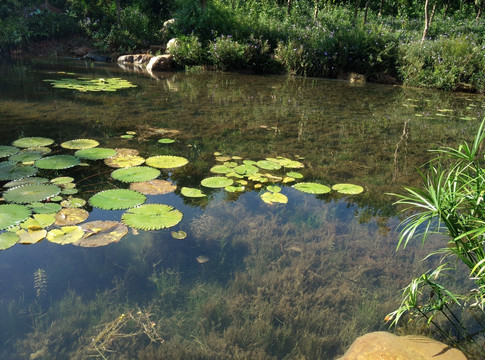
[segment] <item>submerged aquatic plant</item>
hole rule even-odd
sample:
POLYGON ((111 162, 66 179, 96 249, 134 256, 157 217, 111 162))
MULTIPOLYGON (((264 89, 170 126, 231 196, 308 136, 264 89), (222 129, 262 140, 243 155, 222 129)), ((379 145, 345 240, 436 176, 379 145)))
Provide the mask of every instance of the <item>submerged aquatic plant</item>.
MULTIPOLYGON (((448 238, 443 247, 427 256, 437 255, 441 256, 441 265, 432 271, 414 279, 404 291, 401 306, 387 317, 395 326, 405 313, 415 312, 427 319, 427 324, 435 324, 441 333, 451 340, 456 346, 460 345, 433 319, 439 314, 445 317, 450 325, 456 332, 460 340, 474 341, 474 337, 454 312, 452 305, 465 309, 479 309, 478 324, 481 329, 478 333, 485 332, 483 320, 485 316, 485 204, 484 200, 485 188, 485 172, 483 168, 483 155, 481 148, 485 139, 485 120, 483 120, 472 144, 466 142, 457 148, 444 148, 433 151, 439 156, 429 162, 427 171, 421 173, 425 184, 420 188, 406 187, 407 194, 391 194, 399 198, 396 204, 405 206, 404 211, 413 211, 402 223, 402 229, 397 247, 405 248, 412 239, 421 235, 423 246, 430 234, 446 232, 448 238), (454 293, 438 283, 443 274, 450 276, 456 269, 455 262, 463 263, 468 268, 470 281, 475 285, 463 293, 454 293)), ((485 356, 485 349, 480 349, 481 354, 485 356)))

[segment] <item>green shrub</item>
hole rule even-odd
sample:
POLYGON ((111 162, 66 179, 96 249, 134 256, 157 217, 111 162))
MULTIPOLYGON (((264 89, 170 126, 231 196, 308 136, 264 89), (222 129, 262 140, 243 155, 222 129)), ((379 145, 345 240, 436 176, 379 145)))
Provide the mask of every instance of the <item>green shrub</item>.
POLYGON ((205 51, 202 46, 201 42, 199 41, 197 36, 193 35, 183 36, 177 39, 177 45, 170 48, 170 52, 173 56, 174 60, 177 65, 182 67, 189 66, 199 65, 203 63, 205 58, 205 51))
POLYGON ((248 59, 246 55, 248 46, 233 40, 231 35, 222 35, 209 43, 209 59, 216 68, 220 70, 234 70, 246 68, 248 63, 248 59))
POLYGON ((404 84, 407 85, 421 87, 430 87, 447 90, 455 89, 466 85, 472 90, 485 90, 485 84, 483 78, 484 74, 485 62, 484 58, 485 50, 469 37, 461 36, 456 38, 448 38, 442 37, 436 40, 430 40, 423 43, 419 42, 413 42, 401 46, 399 57, 399 72, 404 84))

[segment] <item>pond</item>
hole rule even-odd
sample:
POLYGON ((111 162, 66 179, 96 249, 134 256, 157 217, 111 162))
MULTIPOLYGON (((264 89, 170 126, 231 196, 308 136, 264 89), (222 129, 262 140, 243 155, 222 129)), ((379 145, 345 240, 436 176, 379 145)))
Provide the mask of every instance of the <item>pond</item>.
MULTIPOLYGON (((63 155, 75 160, 73 166, 51 168, 33 160, 36 175, 60 190, 37 201, 80 211, 88 217, 84 222, 101 221, 126 222, 126 234, 104 246, 92 241, 98 230, 89 229, 84 246, 74 246, 66 231, 29 245, 16 244, 0 253, 0 356, 5 359, 302 359, 336 359, 359 336, 367 332, 389 329, 383 318, 399 305, 401 289, 430 266, 421 260, 440 240, 432 239, 423 249, 417 245, 396 252, 401 217, 389 193, 403 193, 403 186, 419 186, 420 180, 416 168, 434 156, 427 151, 472 139, 485 112, 485 100, 482 96, 318 79, 200 72, 148 74, 110 64, 88 63, 76 60, 28 59, 2 63, 0 67, 0 145, 24 148, 31 137, 53 139, 42 158, 63 155), (188 163, 165 167, 149 161, 143 166, 157 169, 155 180, 163 180, 163 189, 123 208, 117 205, 125 195, 98 199, 116 189, 131 189, 139 174, 113 174, 122 167, 74 153, 91 141, 106 149, 134 149, 142 159, 183 159, 188 163), (110 92, 85 92, 54 87, 52 80, 82 78, 122 78, 137 86, 110 92), (127 216, 139 203, 165 205, 162 215, 146 214, 127 216), (206 178, 224 176, 230 171, 231 187, 202 186, 206 178), (354 195, 329 189, 341 183, 362 186, 363 192, 354 195), (328 192, 315 194, 309 182, 329 186, 328 192), (200 189, 204 197, 189 196, 200 189), (297 187, 306 183, 306 193, 297 187)), ((2 206, 11 201, 29 209, 13 190, 10 179, 1 181, 2 206)), ((44 226, 49 233, 63 228, 63 219, 74 216, 68 211, 44 226)), ((40 231, 38 223, 27 223, 24 232, 40 231)), ((3 156, 0 171, 14 160, 3 156)), ((100 231, 111 236, 115 231, 100 231)))

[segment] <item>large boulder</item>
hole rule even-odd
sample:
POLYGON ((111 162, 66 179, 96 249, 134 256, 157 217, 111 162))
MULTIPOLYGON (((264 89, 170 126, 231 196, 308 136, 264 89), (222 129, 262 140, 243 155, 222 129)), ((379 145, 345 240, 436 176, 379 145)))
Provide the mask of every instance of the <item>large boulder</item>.
POLYGON ((127 55, 123 55, 117 58, 117 62, 123 64, 128 64, 143 65, 149 63, 149 62, 153 56, 149 54, 131 54, 127 55))
POLYGON ((467 359, 462 352, 445 344, 423 336, 404 336, 400 337, 390 333, 381 331, 369 333, 358 338, 354 342, 344 355, 338 360, 432 360, 465 360, 467 359))
POLYGON ((169 53, 173 53, 174 50, 180 45, 180 41, 176 38, 171 38, 167 43, 166 47, 166 51, 169 53))
POLYGON ((173 59, 172 55, 166 54, 163 55, 155 56, 151 58, 146 68, 149 72, 154 71, 164 71, 171 70, 172 68, 173 63, 173 59))

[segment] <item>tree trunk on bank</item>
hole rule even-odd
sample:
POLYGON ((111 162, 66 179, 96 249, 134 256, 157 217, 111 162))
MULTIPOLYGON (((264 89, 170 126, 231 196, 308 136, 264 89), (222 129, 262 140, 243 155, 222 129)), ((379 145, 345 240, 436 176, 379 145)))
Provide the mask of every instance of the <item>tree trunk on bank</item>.
POLYGON ((423 33, 421 41, 422 44, 424 42, 427 36, 428 31, 429 27, 429 18, 428 14, 429 4, 429 0, 426 0, 425 3, 425 20, 423 33))
POLYGON ((314 18, 314 21, 318 20, 317 19, 319 9, 318 8, 319 4, 319 0, 315 0, 314 18))
POLYGON ((365 9, 364 14, 363 25, 365 25, 367 21, 368 11, 370 3, 370 0, 367 0, 365 4, 365 9))

